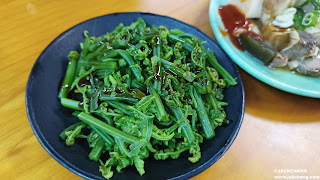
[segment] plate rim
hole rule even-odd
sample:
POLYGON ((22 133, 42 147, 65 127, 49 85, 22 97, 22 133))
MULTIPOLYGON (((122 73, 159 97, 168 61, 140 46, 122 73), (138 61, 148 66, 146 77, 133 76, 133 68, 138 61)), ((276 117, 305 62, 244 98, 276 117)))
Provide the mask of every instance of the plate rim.
POLYGON ((31 82, 33 81, 32 75, 35 70, 35 65, 38 64, 46 52, 60 39, 65 35, 70 32, 77 27, 89 21, 106 16, 122 14, 133 14, 148 15, 167 18, 187 26, 197 31, 205 37, 213 42, 229 60, 233 70, 238 74, 239 83, 237 84, 240 86, 241 92, 242 97, 241 108, 239 115, 239 119, 237 119, 239 125, 235 127, 224 146, 213 156, 210 159, 200 166, 182 175, 171 178, 172 179, 188 179, 197 175, 207 169, 221 158, 227 151, 233 143, 237 136, 242 125, 243 120, 245 111, 245 94, 244 87, 241 76, 237 67, 233 61, 229 58, 225 51, 221 47, 218 42, 202 31, 196 27, 175 18, 169 16, 146 12, 133 11, 131 12, 121 12, 111 13, 94 17, 81 22, 72 26, 65 30, 53 39, 45 48, 40 54, 34 63, 30 72, 26 86, 25 95, 25 100, 27 117, 31 127, 37 139, 41 145, 51 157, 65 168, 77 175, 83 178, 88 179, 94 179, 95 175, 82 170, 73 165, 62 157, 52 147, 45 139, 43 135, 37 126, 34 115, 34 112, 31 105, 32 103, 32 99, 29 95, 32 90, 31 82))
MULTIPOLYGON (((313 91, 309 89, 297 88, 291 85, 289 85, 284 82, 279 81, 278 79, 272 78, 268 76, 263 74, 262 72, 255 68, 250 68, 250 65, 246 66, 247 64, 243 63, 237 59, 240 59, 234 54, 229 45, 226 44, 221 35, 220 30, 219 24, 217 20, 221 16, 213 13, 217 11, 215 10, 221 1, 211 0, 209 7, 209 14, 210 24, 217 41, 218 41, 220 45, 223 49, 234 62, 242 69, 248 73, 255 78, 266 84, 283 91, 291 93, 297 95, 299 95, 312 98, 320 98, 320 91, 313 91)), ((309 78, 313 78, 315 77, 311 77, 309 78)), ((252 60, 254 61, 253 57, 252 60)), ((263 66, 265 65, 260 65, 263 66)), ((320 77, 319 80, 320 82, 320 77)))

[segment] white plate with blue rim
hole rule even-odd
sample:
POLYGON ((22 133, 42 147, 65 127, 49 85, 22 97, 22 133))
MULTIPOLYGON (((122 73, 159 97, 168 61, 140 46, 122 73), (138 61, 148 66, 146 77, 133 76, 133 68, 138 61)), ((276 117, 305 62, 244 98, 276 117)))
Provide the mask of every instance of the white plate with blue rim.
POLYGON ((224 50, 238 66, 256 78, 269 85, 284 91, 295 94, 310 97, 316 98, 320 98, 320 78, 316 77, 312 77, 300 75, 287 70, 276 69, 276 70, 271 69, 255 60, 252 56, 238 49, 230 40, 229 36, 222 33, 225 29, 223 24, 218 10, 219 6, 226 5, 228 0, 211 0, 209 11, 209 16, 212 29, 217 40, 224 50))

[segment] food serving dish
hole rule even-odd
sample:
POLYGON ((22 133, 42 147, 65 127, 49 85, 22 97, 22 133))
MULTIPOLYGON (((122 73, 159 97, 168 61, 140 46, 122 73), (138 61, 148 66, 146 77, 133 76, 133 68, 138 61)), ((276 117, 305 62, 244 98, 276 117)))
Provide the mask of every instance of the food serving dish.
POLYGON ((177 160, 168 159, 164 161, 155 161, 151 155, 145 162, 145 166, 146 174, 139 176, 134 167, 130 167, 115 175, 112 179, 185 179, 193 177, 206 169, 218 160, 228 150, 235 138, 241 126, 244 110, 244 94, 242 80, 236 67, 217 43, 201 31, 194 27, 172 18, 148 13, 133 12, 131 13, 121 13, 111 14, 91 19, 77 25, 64 32, 52 42, 48 46, 42 53, 36 61, 30 74, 26 90, 26 104, 27 112, 31 127, 39 141, 49 154, 62 165, 71 171, 80 176, 87 179, 103 179, 98 169, 99 163, 92 161, 88 159, 89 148, 84 141, 77 141, 74 146, 68 147, 63 143, 59 136, 62 130, 78 120, 61 106, 58 97, 59 88, 67 67, 67 55, 72 50, 80 50, 79 43, 84 41, 83 31, 87 30, 93 35, 98 36, 111 31, 120 23, 127 25, 141 17, 150 25, 163 25, 171 29, 179 29, 185 32, 193 34, 202 41, 207 41, 205 47, 213 50, 219 62, 237 81, 237 85, 228 87, 225 91, 225 97, 224 101, 229 104, 225 109, 227 117, 230 122, 227 126, 223 126, 216 130, 216 137, 201 144, 202 154, 201 160, 197 163, 193 164, 188 162, 187 158, 188 154, 181 154, 182 157, 177 160))
POLYGON ((267 84, 284 91, 300 95, 309 97, 320 98, 320 78, 316 77, 310 77, 294 73, 288 70, 279 69, 275 70, 271 69, 267 66, 264 65, 253 59, 251 55, 248 54, 234 46, 225 32, 225 29, 218 11, 220 5, 227 5, 227 0, 222 0, 220 1, 211 1, 209 9, 210 22, 214 33, 217 40, 222 47, 225 51, 231 58, 234 62, 244 70, 256 78, 267 84))

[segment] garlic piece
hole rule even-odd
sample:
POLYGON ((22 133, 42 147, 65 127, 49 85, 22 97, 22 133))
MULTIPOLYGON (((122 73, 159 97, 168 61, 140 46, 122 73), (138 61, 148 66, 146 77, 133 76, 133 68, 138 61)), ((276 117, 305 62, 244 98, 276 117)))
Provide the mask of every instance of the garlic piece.
POLYGON ((283 11, 283 12, 278 15, 272 23, 272 25, 282 28, 288 28, 294 24, 293 18, 297 11, 296 8, 288 8, 283 11))

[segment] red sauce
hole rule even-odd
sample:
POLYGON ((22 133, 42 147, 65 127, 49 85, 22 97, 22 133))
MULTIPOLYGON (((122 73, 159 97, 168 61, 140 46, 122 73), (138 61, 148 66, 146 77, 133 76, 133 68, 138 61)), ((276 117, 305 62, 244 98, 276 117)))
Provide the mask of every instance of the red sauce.
MULTIPOLYGON (((231 40, 233 44, 241 50, 243 50, 243 49, 240 44, 239 39, 240 38, 235 35, 235 31, 239 29, 240 28, 242 28, 248 31, 250 31, 250 26, 252 23, 252 21, 251 20, 246 18, 245 15, 240 9, 233 5, 228 5, 224 6, 220 6, 219 9, 219 13, 221 17, 223 23, 225 27, 227 33, 228 33, 231 40)), ((251 33, 258 36, 257 38, 263 38, 258 35, 252 32, 249 33, 251 33)))
POLYGON ((82 102, 81 101, 78 105, 79 108, 84 108, 84 103, 82 102))
POLYGON ((78 85, 81 87, 85 87, 83 86, 90 85, 91 84, 90 79, 90 75, 89 77, 88 75, 84 77, 79 80, 78 85))

